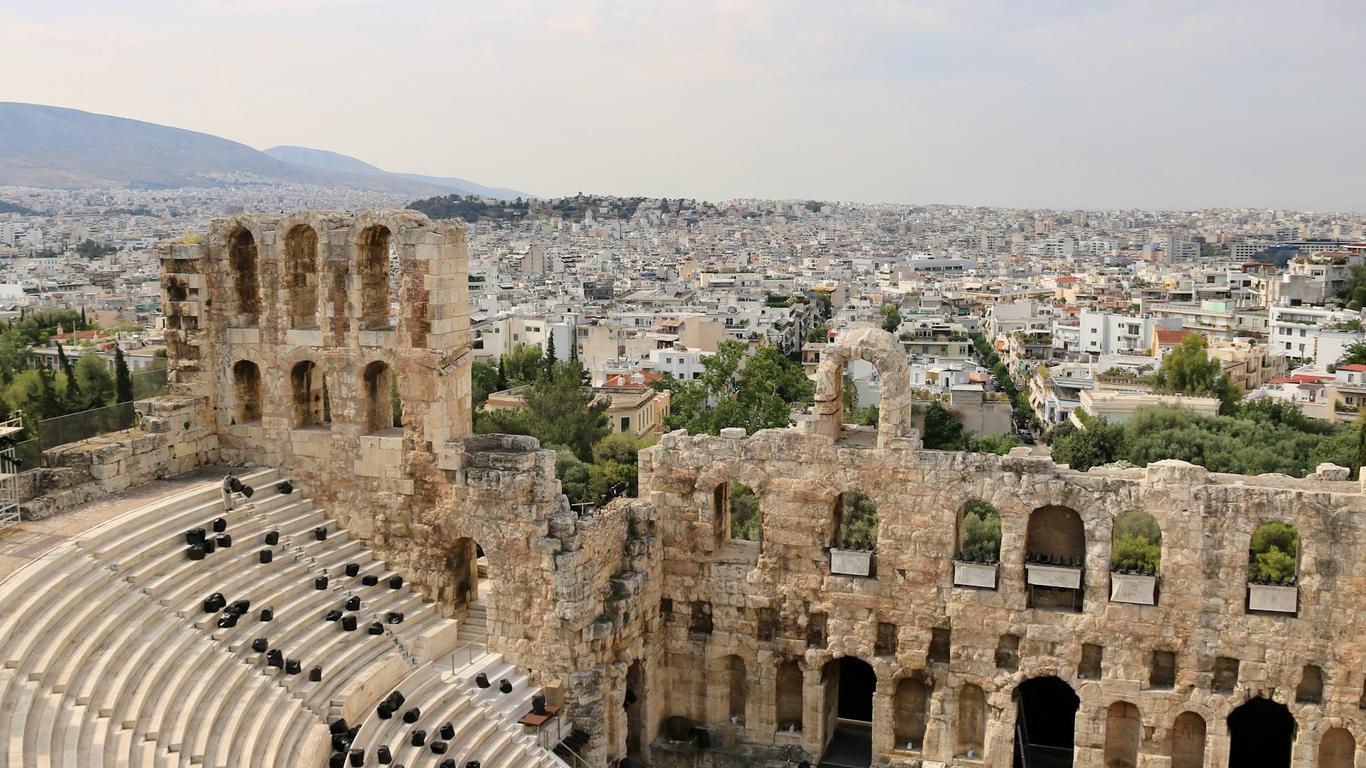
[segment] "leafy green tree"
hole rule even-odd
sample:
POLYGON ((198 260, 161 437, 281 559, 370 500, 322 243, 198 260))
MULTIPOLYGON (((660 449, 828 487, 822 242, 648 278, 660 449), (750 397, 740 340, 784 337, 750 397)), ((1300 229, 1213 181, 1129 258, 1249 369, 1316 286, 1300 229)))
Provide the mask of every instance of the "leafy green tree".
POLYGON ((550 369, 542 364, 541 350, 537 346, 518 344, 512 351, 503 356, 503 368, 510 387, 516 387, 534 382, 550 369))
POLYGON ((1001 518, 998 510, 988 502, 978 499, 973 499, 964 504, 962 522, 962 539, 957 558, 969 562, 994 563, 999 561, 1001 534, 1001 518))
POLYGON ((62 345, 58 341, 57 348, 59 363, 65 378, 64 394, 65 398, 64 406, 67 412, 81 410, 87 406, 71 364, 62 345))
POLYGON ((1357 341, 1347 347, 1344 351, 1344 354, 1335 362, 1339 366, 1350 364, 1366 364, 1366 341, 1357 341))
POLYGON ((963 426, 956 416, 943 407, 938 401, 933 401, 927 408, 922 439, 924 448, 935 450, 961 450, 964 444, 963 426))
POLYGON ((563 446, 554 446, 556 453, 556 475, 560 482, 562 491, 572 506, 593 501, 589 496, 589 484, 590 478, 589 465, 582 461, 569 449, 563 446))
POLYGON ((7 384, 12 380, 16 374, 28 368, 28 360, 30 344, 17 328, 7 328, 0 336, 0 378, 7 384))
POLYGON ((876 506, 868 496, 858 491, 850 491, 843 494, 843 506, 838 533, 838 546, 843 549, 869 551, 876 548, 879 519, 876 506))
POLYGON ((115 345, 115 402, 119 403, 132 401, 135 397, 131 375, 121 348, 115 345))
POLYGON ((475 362, 471 367, 471 379, 473 407, 478 408, 484 404, 493 392, 499 391, 499 371, 494 365, 483 362, 475 362))
POLYGON ((564 445, 583 461, 591 460, 593 445, 610 432, 606 411, 610 404, 606 399, 596 398, 592 392, 581 385, 579 368, 571 363, 556 363, 552 373, 535 381, 524 391, 525 407, 517 409, 504 409, 478 412, 474 429, 481 433, 527 434, 537 437, 543 445, 564 445))
POLYGON ((543 360, 543 364, 547 373, 551 371, 557 360, 554 337, 554 333, 548 333, 547 338, 547 343, 543 360))
POLYGON ((1293 582, 1296 575, 1296 565, 1298 550, 1298 532, 1294 527, 1284 522, 1274 521, 1261 524, 1254 532, 1250 543, 1249 554, 1250 558, 1249 577, 1253 582, 1273 584, 1288 584, 1293 582))
POLYGON ((718 434, 721 428, 741 427, 752 433, 761 429, 790 426, 792 409, 810 403, 814 392, 814 386, 800 365, 787 358, 776 347, 763 346, 750 358, 744 359, 744 345, 728 340, 720 344, 716 353, 704 360, 701 376, 695 381, 680 381, 668 375, 654 386, 672 391, 670 414, 665 423, 671 429, 684 428, 695 434, 718 434))
POLYGON ((1063 431, 1055 436, 1052 445, 1051 455, 1054 461, 1067 464, 1074 469, 1085 471, 1092 467, 1111 463, 1120 458, 1124 437, 1124 429, 1117 425, 1112 425, 1103 419, 1089 419, 1085 429, 1063 431))
POLYGON ((1205 338, 1193 333, 1187 335, 1177 347, 1168 352, 1155 376, 1155 388, 1160 391, 1203 397, 1215 397, 1221 399, 1221 412, 1229 413, 1241 394, 1223 373, 1220 360, 1209 358, 1205 338))
POLYGON ((1340 296, 1345 302, 1349 309, 1359 309, 1366 305, 1366 266, 1360 265, 1353 265, 1350 269, 1349 278, 1340 296))
POLYGON ((758 498, 754 491, 739 481, 731 481, 729 485, 730 527, 730 538, 748 541, 761 541, 762 529, 758 498))
POLYGON ((79 391, 84 394, 83 408, 101 407, 110 403, 116 394, 116 381, 104 360, 95 353, 91 352, 82 355, 77 361, 73 375, 79 384, 79 391))
POLYGON ((1111 568, 1116 571, 1155 575, 1160 567, 1161 545, 1161 531, 1155 519, 1149 514, 1132 509, 1116 518, 1113 539, 1111 568))
POLYGON ((882 318, 883 318, 882 326, 883 330, 891 333, 895 333, 899 327, 902 321, 897 307, 892 304, 884 304, 881 309, 882 318))

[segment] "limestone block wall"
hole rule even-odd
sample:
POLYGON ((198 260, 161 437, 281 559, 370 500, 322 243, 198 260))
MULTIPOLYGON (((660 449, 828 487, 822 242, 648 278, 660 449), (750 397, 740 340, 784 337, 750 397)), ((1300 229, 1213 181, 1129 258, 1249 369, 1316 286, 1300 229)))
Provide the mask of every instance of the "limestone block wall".
POLYGON ((135 402, 138 424, 130 429, 48 449, 43 456, 43 466, 24 474, 31 479, 23 506, 25 519, 42 519, 88 501, 160 478, 177 474, 218 460, 218 441, 206 398, 162 396, 135 402))
POLYGON ((1102 765, 1108 709, 1119 701, 1135 705, 1142 723, 1141 765, 1167 765, 1177 716, 1192 711, 1207 724, 1206 766, 1227 763, 1229 712, 1255 695, 1285 704, 1297 721, 1295 765, 1314 765, 1319 739, 1333 724, 1349 729, 1358 745, 1366 744, 1362 634, 1366 624, 1366 497, 1355 482, 1215 475, 1182 462, 1161 462, 1142 470, 1075 472, 1041 459, 917 450, 908 444, 887 448, 851 447, 795 430, 773 430, 744 439, 670 434, 641 456, 640 495, 655 507, 663 559, 656 575, 663 605, 661 627, 646 629, 642 657, 656 686, 643 722, 652 729, 670 715, 682 715, 722 732, 727 729, 729 656, 743 661, 747 692, 742 740, 759 746, 794 744, 819 757, 829 733, 826 663, 845 655, 863 659, 875 670, 873 745, 879 759, 962 761, 959 722, 975 713, 960 708, 961 693, 973 685, 985 695, 985 764, 1008 765, 1012 751, 1016 687, 1029 678, 1052 675, 1068 683, 1081 699, 1075 727, 1076 765, 1102 765), (1078 514, 1086 537, 1082 610, 1076 613, 1029 607, 1025 582, 1025 537, 1032 512, 1062 506, 1078 514), (1246 610, 1248 542, 1257 525, 1269 520, 1289 521, 1300 533, 1298 615, 1251 614, 1246 610), (1153 514, 1163 530, 1160 594, 1155 607, 1110 602, 1109 564, 1115 516, 1135 508, 1153 514), (991 502, 1002 514, 1001 562, 996 590, 954 587, 951 576, 960 510, 970 498, 991 502), (849 489, 869 494, 880 515, 874 578, 831 575, 828 550, 835 498, 849 489), (714 508, 714 487, 733 478, 750 486, 759 496, 763 545, 730 541, 714 508), (916 754, 895 748, 894 690, 911 677, 929 687, 924 742, 916 754), (777 733, 779 666, 794 660, 801 672, 802 731, 777 733), (1322 702, 1295 701, 1307 665, 1323 670, 1322 702), (1226 692, 1214 691, 1215 666, 1238 659, 1237 682, 1226 692), (1153 684, 1153 665, 1176 661, 1172 685, 1153 684))

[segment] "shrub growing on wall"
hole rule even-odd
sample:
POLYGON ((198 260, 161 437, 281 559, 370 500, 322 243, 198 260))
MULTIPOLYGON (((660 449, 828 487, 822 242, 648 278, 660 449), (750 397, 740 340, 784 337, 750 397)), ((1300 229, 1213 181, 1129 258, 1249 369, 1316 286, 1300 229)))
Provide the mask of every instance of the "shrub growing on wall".
POLYGON ((1293 525, 1277 521, 1265 523, 1258 527, 1252 536, 1250 549, 1249 580, 1255 583, 1288 585, 1295 582, 1299 535, 1293 525))
POLYGON ((1155 519, 1146 513, 1134 510, 1120 515, 1115 521, 1111 567, 1113 571, 1156 576, 1160 566, 1161 548, 1161 531, 1155 519))
POLYGON ((964 506, 962 518, 962 538, 958 559, 970 562, 995 563, 999 561, 1001 534, 1001 522, 999 511, 989 503, 976 498, 967 502, 964 506))

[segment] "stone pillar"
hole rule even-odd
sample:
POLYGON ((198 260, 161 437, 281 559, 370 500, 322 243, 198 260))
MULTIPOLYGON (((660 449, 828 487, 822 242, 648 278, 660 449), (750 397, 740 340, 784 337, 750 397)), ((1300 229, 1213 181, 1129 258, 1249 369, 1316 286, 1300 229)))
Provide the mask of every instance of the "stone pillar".
POLYGON ((872 729, 872 752, 874 756, 885 754, 896 748, 900 748, 904 745, 896 744, 894 728, 895 724, 894 696, 895 682, 880 681, 873 696, 872 708, 873 712, 872 729))
POLYGON ((821 669, 818 665, 813 669, 807 662, 803 662, 803 721, 802 744, 803 749, 818 759, 822 756, 829 737, 825 713, 826 707, 826 691, 821 679, 821 669))

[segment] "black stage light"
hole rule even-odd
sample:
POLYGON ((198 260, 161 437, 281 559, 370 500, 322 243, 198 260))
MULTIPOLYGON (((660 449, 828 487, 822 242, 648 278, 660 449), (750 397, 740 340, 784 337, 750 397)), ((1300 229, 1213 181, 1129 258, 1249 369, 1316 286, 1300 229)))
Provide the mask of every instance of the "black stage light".
POLYGON ((329 732, 334 735, 348 733, 350 726, 345 718, 340 718, 329 724, 329 732))
POLYGON ((315 578, 314 585, 315 590, 326 590, 328 586, 328 578, 326 575, 315 578))
POLYGON ((266 652, 270 646, 267 638, 262 637, 254 639, 251 646, 253 651, 259 653, 266 652))
POLYGON ((285 670, 287 674, 294 675, 298 674, 302 671, 301 662, 296 659, 287 659, 285 666, 285 670))
POLYGON ((223 548, 231 547, 232 543, 231 534, 224 533, 215 537, 215 542, 218 547, 223 548))
POLYGON ((279 649, 273 649, 268 652, 267 659, 267 666, 279 668, 283 668, 284 664, 284 657, 282 651, 279 649))
POLYGON ((546 698, 542 695, 538 694, 532 697, 532 712, 537 715, 543 716, 547 714, 546 705, 546 698))
POLYGON ((444 754, 447 750, 448 747, 446 743, 441 741, 435 741, 431 743, 430 748, 431 752, 435 754, 444 754))
POLYGON ((238 615, 229 613, 227 613, 219 617, 215 625, 220 629, 232 628, 238 623, 238 615))
POLYGON ((476 676, 475 681, 478 688, 485 689, 491 685, 485 672, 479 672, 476 676))
POLYGON ((341 621, 342 629, 345 631, 350 632, 355 630, 357 625, 357 620, 355 615, 345 615, 341 621))
POLYGON ((387 745, 381 745, 377 748, 376 755, 379 763, 386 765, 392 763, 392 755, 387 745))
POLYGON ((322 672, 321 667, 315 666, 309 671, 308 679, 312 682, 320 682, 322 679, 322 672))
POLYGON ((355 563, 347 563, 345 566, 345 574, 349 577, 354 577, 358 575, 359 571, 359 564, 355 563))
POLYGON ((213 539, 206 539, 200 545, 203 549, 206 555, 211 554, 215 551, 216 545, 213 539))
POLYGON ((391 611, 386 614, 386 621, 391 624, 397 624, 402 623, 404 619, 404 614, 401 612, 391 611))
POLYGON ((350 750, 349 757, 350 765, 357 768, 364 765, 364 750, 359 748, 350 750))
POLYGON ((411 746, 420 747, 425 744, 426 736, 426 731, 419 729, 413 731, 410 738, 410 742, 411 746))
POLYGON ((269 622, 273 620, 273 608, 268 606, 261 610, 259 616, 260 621, 265 622, 269 622))
POLYGON ((205 613, 212 613, 221 610, 226 604, 226 600, 220 592, 214 592, 203 601, 203 609, 205 613))
POLYGON ((214 533, 221 533, 225 531, 227 526, 226 520, 221 517, 212 519, 211 524, 211 528, 214 533))
POLYGON ((327 537, 327 530, 325 526, 315 528, 313 532, 314 538, 318 541, 324 541, 327 537))
POLYGON ((448 741, 454 737, 455 731, 453 724, 454 723, 448 722, 443 724, 439 730, 439 734, 442 739, 448 741))
POLYGON ((400 575, 394 575, 388 580, 388 584, 391 589, 401 589, 403 585, 403 577, 400 575))
POLYGON ((276 489, 280 494, 289 495, 294 489, 294 487, 290 481, 286 480, 278 483, 277 482, 276 489))
POLYGON ((196 561, 204 560, 205 555, 205 551, 201 544, 196 544, 186 548, 186 555, 189 560, 196 561))
POLYGON ((361 609, 362 605, 361 599, 357 596, 351 596, 346 602, 344 606, 346 611, 357 611, 361 609))
POLYGON ((499 689, 502 694, 506 694, 510 693, 513 689, 512 684, 505 678, 500 680, 499 689))
POLYGON ((419 707, 414 707, 407 710, 403 715, 403 719, 405 723, 412 724, 416 722, 420 717, 421 712, 419 707))
POLYGON ((279 540, 279 532, 274 530, 266 533, 264 541, 268 546, 274 546, 278 544, 279 540))
POLYGON ((190 528, 185 533, 186 544, 192 545, 200 543, 204 541, 206 536, 204 528, 190 528))
POLYGON ((259 562, 262 564, 267 564, 272 562, 273 554, 271 550, 267 549, 264 549, 259 552, 259 562))
POLYGON ((371 635, 379 635, 383 634, 383 624, 380 622, 372 622, 367 629, 367 633, 371 635))
POLYGON ((362 584, 366 586, 372 586, 377 585, 379 580, 378 576, 373 574, 369 574, 362 578, 362 584))
POLYGON ((333 622, 341 620, 344 612, 334 609, 329 611, 328 611, 324 618, 327 621, 333 622))

